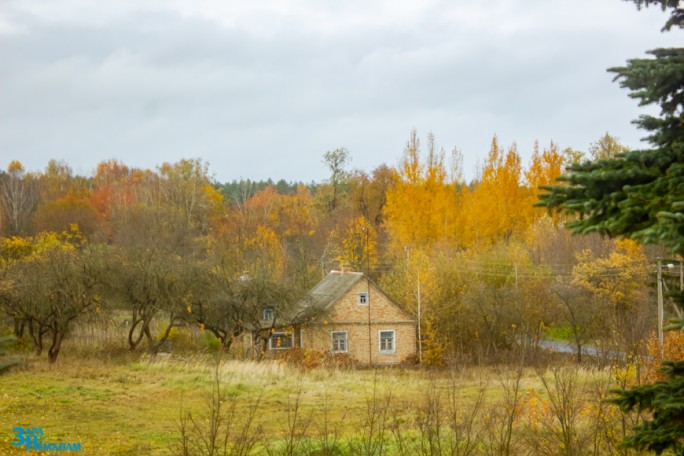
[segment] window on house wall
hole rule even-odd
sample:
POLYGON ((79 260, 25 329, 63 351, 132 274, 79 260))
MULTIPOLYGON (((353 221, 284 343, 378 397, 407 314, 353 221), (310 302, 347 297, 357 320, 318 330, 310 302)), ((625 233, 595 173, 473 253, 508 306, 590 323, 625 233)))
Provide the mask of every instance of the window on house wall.
POLYGON ((337 353, 341 352, 345 353, 348 351, 347 348, 348 333, 345 331, 335 331, 331 333, 332 347, 332 353, 337 353))
POLYGON ((357 301, 359 305, 367 305, 368 303, 368 293, 366 292, 360 292, 357 297, 357 301))
POLYGON ((379 332, 379 352, 384 353, 395 353, 395 330, 383 330, 379 332))
POLYGON ((264 307, 262 311, 262 320, 266 321, 270 321, 274 320, 275 316, 275 309, 272 307, 264 307))
POLYGON ((274 332, 271 336, 269 340, 269 348, 273 350, 287 349, 291 349, 294 345, 293 334, 286 332, 274 332))

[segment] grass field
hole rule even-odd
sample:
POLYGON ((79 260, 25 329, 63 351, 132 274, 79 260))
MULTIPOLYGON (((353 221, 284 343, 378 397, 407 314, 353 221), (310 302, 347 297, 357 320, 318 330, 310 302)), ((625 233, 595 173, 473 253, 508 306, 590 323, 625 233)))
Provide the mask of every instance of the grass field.
MULTIPOLYGON (((610 372, 571 368, 543 373, 528 369, 522 370, 480 367, 445 370, 393 368, 375 370, 318 368, 305 370, 277 361, 256 362, 220 360, 218 367, 213 355, 151 357, 131 354, 113 358, 62 356, 54 366, 28 356, 24 366, 0 377, 0 454, 28 454, 24 449, 12 448, 13 428, 42 428, 47 442, 81 443, 82 455, 151 455, 184 454, 179 446, 181 417, 191 413, 197 425, 185 420, 189 445, 211 434, 212 397, 222 396, 221 424, 217 429, 219 441, 232 415, 229 442, 253 442, 250 454, 503 454, 573 454, 570 447, 586 449, 589 454, 603 454, 604 449, 616 446, 623 418, 611 407, 601 405, 599 397, 613 381, 610 372), (571 431, 563 431, 562 412, 570 416, 571 431), (554 394, 567 402, 560 411, 554 404, 554 394)), ((186 454, 210 454, 207 449, 186 454)))
MULTIPOLYGON (((0 415, 3 429, 0 435, 0 448, 9 450, 13 427, 42 427, 49 441, 81 442, 87 454, 168 454, 170 444, 177 438, 181 407, 199 413, 206 410, 213 383, 215 363, 210 357, 183 359, 160 358, 153 360, 143 356, 140 361, 103 363, 93 360, 84 361, 65 357, 51 367, 41 359, 0 378, 0 415)), ((372 395, 374 385, 379 395, 391 391, 399 402, 414 399, 427 385, 425 374, 398 370, 376 372, 368 371, 317 370, 303 373, 282 363, 223 361, 220 366, 223 390, 230 398, 248 406, 251 401, 260 400, 259 411, 261 425, 275 440, 286 432, 279 424, 286 420, 288 403, 301 389, 301 403, 309 412, 317 413, 326 396, 333 420, 344 419, 346 428, 354 429, 359 423, 367 396, 372 395)))

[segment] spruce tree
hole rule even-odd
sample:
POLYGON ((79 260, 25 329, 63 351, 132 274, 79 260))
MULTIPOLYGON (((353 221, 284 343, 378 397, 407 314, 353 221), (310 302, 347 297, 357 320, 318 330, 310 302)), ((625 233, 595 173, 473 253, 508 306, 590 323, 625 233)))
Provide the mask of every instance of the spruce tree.
MULTIPOLYGON (((630 97, 638 99, 640 105, 659 105, 660 116, 643 115, 633 123, 650 133, 647 138, 652 145, 651 149, 630 151, 611 158, 576 164, 569 167, 569 174, 561 179, 566 185, 545 187, 548 193, 541 195, 539 205, 578 215, 577 219, 567 225, 576 233, 583 234, 593 232, 636 239, 644 243, 652 243, 664 245, 675 255, 684 255, 684 49, 678 48, 649 50, 650 58, 630 59, 626 66, 609 69, 624 88, 630 89, 630 97)), ((684 362, 666 361, 662 367, 668 377, 665 381, 617 392, 612 400, 626 413, 634 410, 649 412, 649 418, 634 430, 624 443, 627 447, 654 451, 659 454, 668 449, 684 454, 684 362)), ((668 31, 675 27, 684 28, 684 8, 680 7, 680 0, 632 0, 638 8, 657 5, 671 14, 662 31, 668 31)), ((673 321, 669 329, 684 331, 684 321, 673 321)), ((678 304, 684 308, 684 298, 679 296, 678 304)))

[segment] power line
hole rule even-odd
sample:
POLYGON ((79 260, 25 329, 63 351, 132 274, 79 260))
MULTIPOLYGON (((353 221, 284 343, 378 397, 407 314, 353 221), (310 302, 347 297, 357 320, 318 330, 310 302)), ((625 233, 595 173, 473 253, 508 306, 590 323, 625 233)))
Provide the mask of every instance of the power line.
MULTIPOLYGON (((591 274, 576 270, 577 263, 571 270, 561 271, 550 269, 546 271, 540 271, 528 272, 524 271, 525 265, 521 273, 521 265, 512 263, 496 263, 500 267, 489 267, 489 263, 479 264, 473 261, 467 261, 473 266, 460 266, 452 267, 452 271, 462 274, 479 275, 493 277, 510 277, 516 275, 520 278, 529 278, 533 279, 574 277, 597 278, 618 277, 627 273, 639 272, 649 269, 649 266, 656 266, 650 263, 640 262, 634 262, 633 266, 625 267, 617 267, 605 268, 599 273, 591 274), (518 268, 517 274, 516 267, 518 268)), ((402 262, 393 264, 389 263, 377 265, 370 270, 374 273, 387 273, 404 266, 402 262)), ((537 267, 543 268, 547 265, 541 265, 537 267)))

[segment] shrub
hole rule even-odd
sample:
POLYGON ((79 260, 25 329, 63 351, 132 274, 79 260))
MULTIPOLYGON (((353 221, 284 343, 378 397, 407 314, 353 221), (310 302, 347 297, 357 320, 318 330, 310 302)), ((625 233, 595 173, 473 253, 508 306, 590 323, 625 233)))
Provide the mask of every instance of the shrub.
POLYGON ((221 348, 221 342, 212 332, 204 331, 204 339, 206 343, 206 346, 210 352, 218 352, 221 348))
POLYGON ((666 374, 661 370, 662 361, 665 359, 673 361, 684 361, 684 332, 680 331, 669 331, 664 333, 664 341, 662 354, 660 348, 658 338, 656 334, 651 335, 647 342, 647 350, 648 356, 643 364, 642 381, 645 383, 654 383, 657 381, 662 381, 667 378, 666 374))

